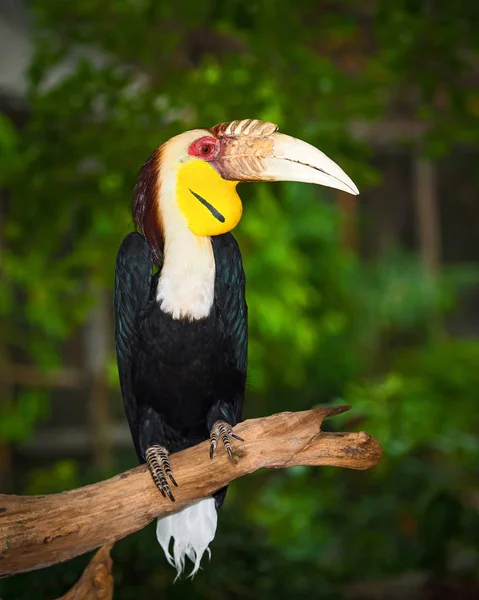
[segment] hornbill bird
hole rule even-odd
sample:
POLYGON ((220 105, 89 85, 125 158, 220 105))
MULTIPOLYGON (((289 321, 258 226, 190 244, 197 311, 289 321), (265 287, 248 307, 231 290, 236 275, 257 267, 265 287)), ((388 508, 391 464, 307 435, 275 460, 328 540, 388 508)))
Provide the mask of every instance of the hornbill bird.
MULTIPOLYGON (((178 485, 170 466, 169 455, 210 439, 210 458, 221 444, 232 459, 233 453, 231 438, 241 441, 232 428, 241 418, 245 390, 247 363, 247 306, 245 298, 245 278, 240 250, 231 232, 242 216, 242 204, 236 190, 238 182, 269 181, 294 181, 314 183, 358 194, 358 189, 342 169, 318 149, 301 140, 279 133, 276 124, 249 119, 219 124, 210 129, 195 129, 174 137, 156 149, 140 170, 134 194, 133 217, 140 232, 129 233, 118 251, 115 280, 116 349, 122 395, 134 445, 140 461, 146 462, 159 492, 174 502, 173 487, 178 485)), ((181 573, 187 556, 194 564, 192 575, 197 572, 202 556, 215 536, 218 509, 227 493, 224 487, 212 496, 157 521, 157 537, 169 562, 181 573)))

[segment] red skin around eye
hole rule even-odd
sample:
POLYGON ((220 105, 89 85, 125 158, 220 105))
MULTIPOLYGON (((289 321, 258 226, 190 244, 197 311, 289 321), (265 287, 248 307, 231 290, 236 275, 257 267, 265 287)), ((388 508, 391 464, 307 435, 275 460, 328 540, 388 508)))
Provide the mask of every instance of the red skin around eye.
POLYGON ((213 137, 205 136, 192 143, 188 149, 188 154, 204 160, 209 161, 213 160, 218 154, 219 150, 219 141, 213 137))

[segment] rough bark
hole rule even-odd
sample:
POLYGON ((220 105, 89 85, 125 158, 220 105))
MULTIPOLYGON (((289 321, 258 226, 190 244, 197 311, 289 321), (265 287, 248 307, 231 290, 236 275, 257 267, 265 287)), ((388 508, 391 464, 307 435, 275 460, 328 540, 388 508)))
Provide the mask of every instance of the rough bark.
POLYGON ((381 454, 379 443, 367 433, 333 433, 321 432, 321 424, 326 417, 344 412, 350 407, 325 407, 297 413, 286 412, 263 418, 248 420, 238 425, 234 431, 246 441, 234 443, 235 459, 229 460, 223 448, 219 447, 212 461, 209 457, 209 446, 207 442, 173 455, 170 463, 179 487, 174 489, 176 499, 174 503, 160 495, 144 465, 101 482, 59 494, 27 497, 23 496, 0 495, 0 576, 38 569, 68 560, 106 544, 110 544, 144 527, 155 518, 178 510, 200 498, 207 496, 237 478, 262 468, 280 468, 302 465, 316 466, 325 465, 356 469, 368 469, 379 461, 381 454))
POLYGON ((112 600, 113 594, 112 560, 110 556, 111 544, 102 547, 93 557, 85 569, 80 579, 69 592, 56 600, 112 600))

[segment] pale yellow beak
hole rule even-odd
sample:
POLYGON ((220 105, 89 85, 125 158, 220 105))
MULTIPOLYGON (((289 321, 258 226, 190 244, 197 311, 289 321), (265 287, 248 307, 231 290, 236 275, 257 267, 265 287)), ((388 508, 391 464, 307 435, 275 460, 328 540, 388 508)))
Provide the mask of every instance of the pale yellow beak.
POLYGON ((221 141, 222 147, 219 156, 212 163, 224 179, 239 181, 290 181, 312 183, 338 189, 355 195, 359 193, 358 188, 346 173, 333 161, 317 148, 301 140, 278 132, 278 125, 257 120, 248 119, 216 125, 211 131, 221 141))
POLYGON ((274 133, 272 136, 274 143, 271 153, 262 160, 264 167, 263 175, 264 179, 272 181, 290 181, 312 183, 344 191, 354 195, 360 194, 358 188, 347 174, 333 161, 321 151, 308 143, 281 133, 274 133))

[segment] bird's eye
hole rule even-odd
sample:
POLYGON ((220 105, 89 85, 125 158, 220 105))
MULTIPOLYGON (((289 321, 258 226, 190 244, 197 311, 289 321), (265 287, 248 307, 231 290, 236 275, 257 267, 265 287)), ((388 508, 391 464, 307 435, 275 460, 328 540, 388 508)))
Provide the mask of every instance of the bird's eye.
POLYGON ((193 143, 188 150, 188 153, 193 156, 199 157, 203 159, 209 160, 216 156, 218 148, 218 140, 210 136, 201 138, 193 143))

